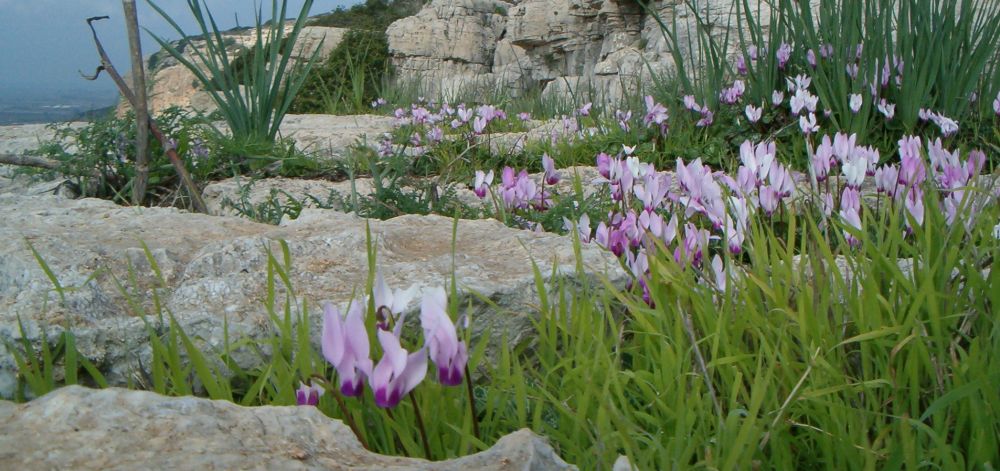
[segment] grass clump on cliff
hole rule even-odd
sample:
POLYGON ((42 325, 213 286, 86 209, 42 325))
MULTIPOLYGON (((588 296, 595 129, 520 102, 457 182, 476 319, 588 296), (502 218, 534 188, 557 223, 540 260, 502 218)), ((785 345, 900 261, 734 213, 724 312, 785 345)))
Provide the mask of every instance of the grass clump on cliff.
POLYGON ((365 112, 371 102, 384 95, 393 72, 389 59, 389 48, 385 32, 389 25, 395 21, 417 13, 425 2, 421 0, 370 0, 347 9, 341 8, 311 19, 308 25, 344 28, 351 28, 324 63, 315 66, 291 106, 291 111, 297 113, 312 113, 341 114, 365 112))
POLYGON ((384 31, 393 22, 399 19, 416 14, 426 2, 422 0, 366 0, 365 2, 346 9, 341 7, 329 13, 315 17, 309 22, 309 26, 319 26, 361 29, 377 31, 384 31))
POLYGON ((384 32, 375 30, 351 29, 327 59, 320 64, 315 65, 292 104, 291 111, 295 113, 315 113, 338 114, 365 112, 369 104, 380 96, 385 81, 391 73, 388 45, 384 32))

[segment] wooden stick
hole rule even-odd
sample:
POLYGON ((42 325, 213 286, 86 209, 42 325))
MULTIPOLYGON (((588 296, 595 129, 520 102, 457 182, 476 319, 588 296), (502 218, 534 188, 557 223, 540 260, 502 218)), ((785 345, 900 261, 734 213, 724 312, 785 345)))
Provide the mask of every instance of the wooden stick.
POLYGON ((149 115, 144 67, 137 16, 135 0, 122 0, 130 48, 131 58, 133 89, 136 95, 135 110, 137 127, 136 154, 135 162, 136 174, 132 189, 132 204, 141 205, 147 188, 149 175, 149 128, 145 125, 149 120, 149 115))
MULTIPOLYGON (((0 154, 0 164, 4 164, 22 166, 26 166, 53 170, 66 171, 61 162, 41 156, 24 154, 20 155, 16 154, 0 154)), ((101 178, 100 174, 96 172, 92 172, 81 175, 96 178, 101 178)))
MULTIPOLYGON (((207 208, 195 184, 186 170, 175 149, 170 147, 164 135, 154 120, 150 118, 148 120, 149 128, 153 135, 161 144, 179 176, 190 194, 196 211, 207 214, 207 208)), ((135 108, 137 102, 135 96, 119 73, 115 70, 98 37, 92 22, 110 18, 106 16, 88 18, 87 22, 91 29, 97 50, 101 60, 101 65, 93 77, 83 76, 90 80, 96 79, 102 71, 106 71, 115 83, 123 97, 135 108)))

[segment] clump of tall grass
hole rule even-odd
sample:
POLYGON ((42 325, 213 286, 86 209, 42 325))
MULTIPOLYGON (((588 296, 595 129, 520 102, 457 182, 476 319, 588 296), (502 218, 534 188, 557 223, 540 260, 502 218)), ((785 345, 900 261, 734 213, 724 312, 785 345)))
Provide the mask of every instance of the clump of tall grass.
MULTIPOLYGON (((177 46, 156 35, 152 35, 162 48, 191 71, 205 90, 207 90, 227 123, 234 140, 250 143, 270 143, 274 141, 283 117, 287 113, 296 94, 302 86, 319 52, 319 48, 305 61, 294 63, 295 45, 308 18, 313 1, 305 0, 290 30, 286 33, 287 0, 271 1, 271 19, 265 22, 260 8, 256 10, 253 44, 244 50, 242 66, 236 68, 236 57, 230 57, 229 44, 217 24, 210 10, 199 0, 188 0, 189 9, 198 25, 201 38, 204 42, 204 50, 196 47, 190 48, 194 57, 188 57, 177 46)), ((149 4, 182 38, 187 36, 177 22, 151 0, 149 4)))

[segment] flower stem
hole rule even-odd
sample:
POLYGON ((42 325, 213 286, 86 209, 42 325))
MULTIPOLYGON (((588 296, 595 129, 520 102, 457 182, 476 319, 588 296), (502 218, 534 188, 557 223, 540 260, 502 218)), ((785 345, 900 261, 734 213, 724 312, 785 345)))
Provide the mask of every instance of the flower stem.
POLYGON ((370 450, 366 441, 363 436, 359 431, 353 417, 350 413, 340 393, 323 377, 319 375, 313 375, 311 378, 322 385, 338 403, 342 416, 350 428, 361 444, 366 450, 370 450))
POLYGON ((471 374, 467 363, 465 366, 465 377, 467 388, 469 406, 471 414, 471 418, 473 430, 473 434, 476 439, 481 441, 477 414, 475 406, 473 386, 471 382, 471 374))
POLYGON ((426 431, 422 418, 418 404, 415 398, 415 394, 411 392, 409 396, 414 409, 414 412, 418 427, 422 440, 426 459, 431 460, 431 453, 426 431))

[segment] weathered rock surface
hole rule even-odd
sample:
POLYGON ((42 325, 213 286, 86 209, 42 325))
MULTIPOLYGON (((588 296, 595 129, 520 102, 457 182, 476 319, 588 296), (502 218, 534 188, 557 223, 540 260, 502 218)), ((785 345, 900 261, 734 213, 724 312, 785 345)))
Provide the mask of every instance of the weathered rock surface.
MULTIPOLYGON (((53 140, 57 137, 57 129, 64 127, 78 129, 88 124, 84 122, 69 122, 62 124, 33 124, 0 126, 0 154, 21 154, 28 153, 37 149, 42 145, 53 140)), ((73 143, 65 143, 70 147, 73 143)), ((67 151, 73 151, 72 146, 67 151)))
MULTIPOLYGON (((342 199, 349 201, 355 193, 359 198, 374 197, 376 190, 372 178, 356 178, 353 182, 349 180, 334 182, 323 180, 296 179, 279 177, 251 180, 244 177, 236 177, 208 184, 203 191, 203 198, 210 214, 217 215, 239 216, 240 212, 236 208, 255 210, 263 205, 277 203, 286 207, 299 205, 304 208, 322 208, 344 210, 340 203, 342 199)), ((462 186, 453 186, 455 197, 460 203, 470 207, 478 207, 483 203, 471 190, 462 186)), ((447 189, 435 184, 438 195, 444 194, 447 189)), ((417 190, 403 186, 403 190, 417 190)))
POLYGON ((308 115, 286 115, 280 126, 280 136, 294 138, 299 149, 323 158, 338 159, 344 157, 352 146, 358 145, 377 147, 383 135, 392 131, 395 120, 391 117, 376 115, 348 115, 344 116, 315 114, 308 115))
MULTIPOLYGON (((136 305, 152 314, 154 289, 158 289, 159 299, 187 332, 196 333, 206 349, 223 346, 225 321, 232 338, 267 335, 272 329, 264 307, 268 248, 282 258, 278 240, 287 241, 292 260, 290 277, 299 301, 314 307, 327 300, 345 306, 356 288, 363 286, 367 271, 365 221, 333 210, 304 210, 299 218, 276 227, 236 218, 199 215, 166 208, 124 208, 102 200, 0 194, 0 237, 9 242, 0 247, 0 339, 10 341, 21 338, 17 316, 25 322, 25 336, 32 342, 51 341, 67 326, 75 332, 80 353, 102 367, 112 384, 123 384, 135 375, 138 362, 148 366, 148 336, 136 305), (29 248, 29 242, 46 262, 65 291, 62 301, 29 248), (164 280, 159 281, 141 245, 145 243, 164 280), (126 294, 117 287, 118 280, 126 286, 126 294), (127 265, 134 267, 134 280, 127 265)), ((555 263, 557 273, 573 276, 575 263, 571 241, 566 237, 510 229, 493 220, 458 221, 453 266, 464 301, 472 301, 473 336, 506 334, 513 344, 529 341, 535 295, 531 261, 547 276, 555 263), (488 307, 474 292, 497 304, 488 307)), ((369 222, 380 268, 391 286, 402 289, 414 285, 422 289, 446 284, 452 271, 452 219, 434 216, 404 216, 389 220, 369 222)), ((585 246, 582 261, 591 273, 607 273, 612 280, 621 281, 625 276, 611 254, 595 246, 585 246)), ((0 394, 10 397, 15 367, 0 341, 0 394)), ((285 290, 278 286, 277 310, 282 310, 285 290)), ((318 340, 319 315, 313 315, 314 341, 318 340)), ((257 361, 249 354, 238 361, 257 361)))
MULTIPOLYGON (((496 87, 516 94, 536 87, 543 89, 543 94, 586 96, 590 99, 613 99, 649 80, 651 73, 657 74, 673 69, 673 55, 656 18, 632 0, 433 0, 415 16, 397 21, 387 31, 393 61, 403 80, 414 79, 443 95, 496 87)), ((697 16, 686 3, 672 0, 651 1, 651 8, 667 26, 674 27, 680 53, 686 56, 700 44, 696 36, 698 17, 711 28, 710 33, 721 41, 730 28, 736 28, 733 0, 711 0, 699 2, 697 16)), ((770 22, 770 15, 765 11, 758 20, 765 28, 770 22)), ((729 45, 734 48, 739 41, 734 30, 729 45)))
POLYGON ((492 448, 473 455, 439 462, 380 455, 365 450, 347 426, 324 415, 315 407, 243 407, 227 402, 188 397, 172 398, 146 392, 117 389, 93 390, 73 386, 57 390, 43 397, 21 405, 0 400, 0 461, 5 469, 65 469, 98 470, 158 469, 173 470, 187 469, 380 470, 576 470, 575 466, 565 463, 543 439, 528 430, 521 430, 501 438, 492 448))

